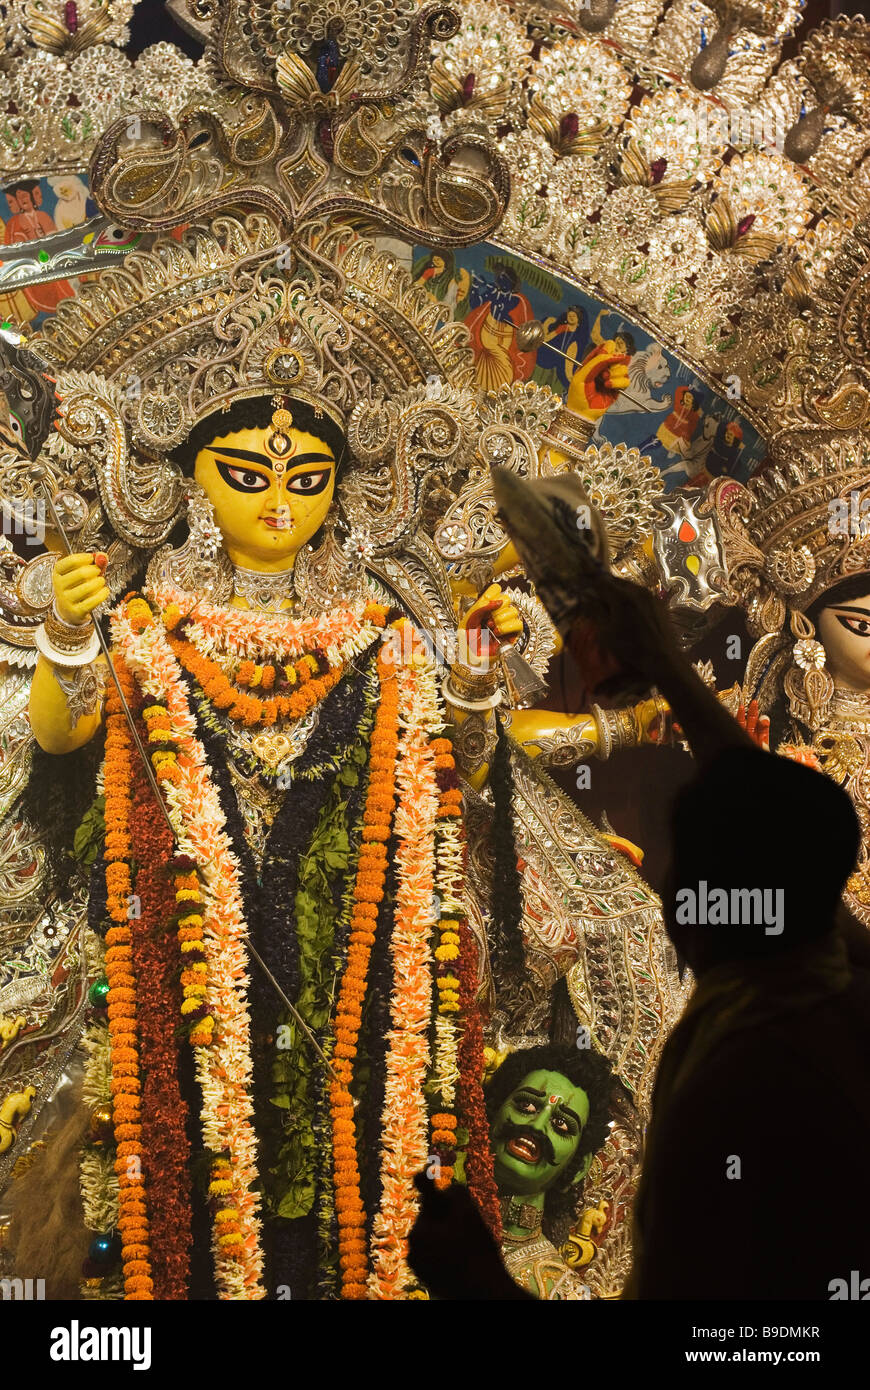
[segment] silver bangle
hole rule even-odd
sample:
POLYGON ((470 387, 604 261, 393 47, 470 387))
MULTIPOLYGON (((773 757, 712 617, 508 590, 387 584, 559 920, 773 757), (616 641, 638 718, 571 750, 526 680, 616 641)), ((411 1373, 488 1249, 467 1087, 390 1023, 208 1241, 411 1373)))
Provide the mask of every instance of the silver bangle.
POLYGON ((86 666, 92 663, 100 653, 100 645, 96 630, 94 629, 87 643, 74 651, 62 651, 54 646, 47 634, 43 622, 34 632, 34 642, 38 652, 53 665, 65 669, 72 669, 86 666))
POLYGON ((611 733, 605 717, 605 711, 599 706, 593 703, 591 711, 598 735, 598 757, 602 760, 608 760, 612 751, 612 742, 611 733))

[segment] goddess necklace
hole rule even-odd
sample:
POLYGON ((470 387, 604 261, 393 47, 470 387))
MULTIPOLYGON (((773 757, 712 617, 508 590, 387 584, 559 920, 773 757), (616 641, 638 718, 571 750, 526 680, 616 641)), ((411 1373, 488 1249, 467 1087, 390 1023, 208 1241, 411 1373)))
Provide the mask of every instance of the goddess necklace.
POLYGON ((292 569, 274 572, 258 571, 238 566, 233 566, 233 595, 244 598, 253 610, 271 612, 280 611, 282 604, 286 599, 295 600, 296 595, 294 586, 292 569))
POLYGON ((843 687, 835 686, 831 704, 829 723, 836 725, 845 725, 850 732, 870 733, 870 697, 867 693, 850 690, 843 687))

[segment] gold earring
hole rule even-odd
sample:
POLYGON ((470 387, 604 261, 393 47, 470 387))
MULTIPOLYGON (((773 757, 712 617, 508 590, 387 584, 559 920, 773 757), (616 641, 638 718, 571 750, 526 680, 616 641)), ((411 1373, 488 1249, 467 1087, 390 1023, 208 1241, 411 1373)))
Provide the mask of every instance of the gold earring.
POLYGON ((168 585, 205 596, 214 603, 227 603, 233 592, 233 566, 223 546, 223 540, 210 499, 198 483, 190 481, 187 488, 187 518, 189 534, 181 546, 173 548, 168 545, 161 547, 150 560, 146 576, 147 587, 155 589, 168 585))

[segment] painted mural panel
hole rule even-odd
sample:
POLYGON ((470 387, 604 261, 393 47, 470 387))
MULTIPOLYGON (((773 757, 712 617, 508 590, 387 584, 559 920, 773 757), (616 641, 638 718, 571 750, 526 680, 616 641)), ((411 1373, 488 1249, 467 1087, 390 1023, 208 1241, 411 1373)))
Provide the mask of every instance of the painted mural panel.
MULTIPOLYGON (((96 212, 96 206, 90 198, 86 180, 80 175, 65 172, 45 177, 20 180, 5 184, 0 202, 0 265, 3 260, 3 248, 18 246, 79 225, 96 212)), ((59 302, 75 293, 72 284, 67 279, 59 279, 46 284, 32 285, 0 295, 0 317, 22 325, 31 324, 44 314, 53 312, 59 302)))
POLYGON ((641 327, 603 304, 576 284, 492 245, 483 244, 456 252, 415 249, 413 277, 453 309, 454 315, 468 326, 475 354, 477 385, 490 390, 516 380, 530 380, 549 386, 580 414, 592 418, 604 407, 592 436, 595 444, 607 441, 639 447, 661 471, 668 489, 687 483, 698 485, 723 474, 745 482, 764 458, 766 443, 734 403, 710 386, 641 327), (516 330, 534 319, 544 324, 544 341, 531 351, 524 350, 516 330))

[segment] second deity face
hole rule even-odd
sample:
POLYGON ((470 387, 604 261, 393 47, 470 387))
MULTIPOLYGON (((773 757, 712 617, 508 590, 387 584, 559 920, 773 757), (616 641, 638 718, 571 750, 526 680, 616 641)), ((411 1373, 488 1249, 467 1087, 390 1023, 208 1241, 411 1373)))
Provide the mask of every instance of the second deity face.
POLYGON ((870 585, 868 595, 847 599, 842 603, 823 608, 818 618, 818 636, 825 649, 827 668, 837 686, 862 692, 870 692, 870 585))
POLYGON ((497 1112, 492 1128, 496 1181, 500 1191, 517 1194, 529 1194, 545 1190, 553 1184, 577 1154, 583 1130, 589 1118, 589 1101, 585 1092, 558 1072, 541 1070, 528 1073, 497 1112))

